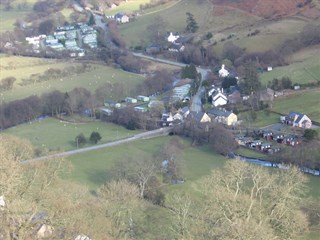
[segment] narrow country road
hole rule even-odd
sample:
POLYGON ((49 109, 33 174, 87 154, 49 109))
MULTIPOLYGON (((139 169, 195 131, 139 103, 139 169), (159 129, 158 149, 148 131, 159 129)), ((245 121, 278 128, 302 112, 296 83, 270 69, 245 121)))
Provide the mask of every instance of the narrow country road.
POLYGON ((138 140, 145 139, 155 138, 156 137, 169 135, 171 128, 167 127, 169 128, 162 128, 142 133, 134 135, 133 137, 128 138, 116 141, 103 144, 84 148, 69 151, 65 152, 58 153, 51 155, 36 158, 28 160, 21 161, 21 163, 25 164, 36 161, 43 161, 56 157, 63 157, 94 150, 110 147, 115 146, 126 143, 138 140))
MULTIPOLYGON (((197 67, 197 71, 201 74, 201 80, 198 91, 197 92, 193 97, 192 99, 192 103, 190 109, 191 111, 200 112, 202 111, 202 104, 201 99, 205 91, 205 89, 206 88, 202 87, 202 82, 207 79, 208 75, 208 74, 211 70, 207 68, 197 67)), ((180 62, 177 62, 165 59, 158 58, 150 56, 145 55, 141 53, 136 53, 132 52, 133 55, 137 57, 143 58, 154 61, 163 63, 180 67, 184 67, 188 65, 180 62)))

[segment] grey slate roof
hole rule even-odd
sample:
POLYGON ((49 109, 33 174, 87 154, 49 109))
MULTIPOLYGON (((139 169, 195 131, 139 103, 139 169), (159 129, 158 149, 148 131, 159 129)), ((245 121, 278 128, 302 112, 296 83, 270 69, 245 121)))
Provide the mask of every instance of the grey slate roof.
POLYGON ((221 116, 226 117, 230 116, 232 112, 216 108, 213 108, 209 110, 208 113, 209 115, 216 116, 221 116))

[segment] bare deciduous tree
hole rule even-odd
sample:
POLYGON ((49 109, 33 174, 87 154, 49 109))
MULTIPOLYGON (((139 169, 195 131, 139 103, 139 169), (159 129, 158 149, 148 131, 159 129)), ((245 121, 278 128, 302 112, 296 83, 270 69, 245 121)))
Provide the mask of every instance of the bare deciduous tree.
POLYGON ((210 176, 203 181, 201 187, 205 197, 202 206, 201 224, 203 225, 203 231, 202 235, 206 235, 206 239, 218 237, 221 239, 292 239, 305 232, 308 228, 308 222, 306 217, 300 209, 303 194, 306 188, 306 179, 298 169, 293 168, 271 172, 266 169, 252 165, 239 160, 235 160, 227 163, 223 169, 214 170, 210 176))

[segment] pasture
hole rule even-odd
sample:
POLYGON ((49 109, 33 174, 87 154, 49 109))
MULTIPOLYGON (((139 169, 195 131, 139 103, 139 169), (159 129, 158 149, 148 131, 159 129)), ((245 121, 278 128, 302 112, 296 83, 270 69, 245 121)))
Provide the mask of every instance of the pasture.
POLYGON ((148 13, 143 14, 131 23, 120 25, 119 29, 128 46, 134 47, 142 44, 148 44, 148 36, 144 33, 148 26, 154 22, 155 17, 161 17, 166 23, 166 31, 178 32, 184 35, 186 24, 186 12, 190 12, 191 8, 195 19, 200 27, 197 33, 197 41, 208 32, 213 33, 213 38, 209 41, 205 40, 202 44, 208 45, 215 41, 218 43, 213 48, 219 54, 221 54, 225 41, 221 41, 222 39, 226 40, 230 34, 234 36, 228 41, 232 41, 237 45, 249 52, 260 52, 269 50, 278 47, 287 39, 297 36, 307 22, 302 19, 296 18, 290 18, 279 20, 270 20, 262 19, 249 13, 236 9, 226 7, 221 10, 221 7, 215 6, 205 1, 200 2, 189 0, 177 1, 177 3, 170 7, 155 9, 150 9, 148 13), (249 37, 247 35, 259 29, 259 34, 249 37))
POLYGON ((94 121, 82 123, 71 123, 52 118, 47 118, 42 120, 34 120, 33 122, 19 125, 5 130, 1 133, 11 134, 20 138, 28 139, 32 143, 34 147, 40 150, 65 151, 76 149, 75 138, 78 134, 83 133, 89 142, 83 146, 85 147, 93 145, 89 141, 90 134, 94 131, 99 132, 102 138, 99 143, 105 143, 133 136, 135 134, 141 132, 128 130, 118 125, 98 121, 94 121))
POLYGON ((311 120, 320 121, 320 90, 319 88, 306 91, 308 90, 301 91, 291 95, 285 97, 277 98, 273 105, 273 106, 272 110, 283 114, 287 114, 290 112, 295 111, 303 113, 307 115, 311 120))
POLYGON ((171 7, 169 7, 151 10, 147 14, 139 16, 135 21, 128 24, 124 24, 119 26, 120 31, 129 46, 141 45, 141 41, 148 42, 146 34, 145 36, 145 31, 150 24, 154 23, 155 17, 160 16, 166 23, 166 31, 178 32, 183 33, 186 26, 186 13, 191 11, 195 19, 200 27, 197 33, 201 34, 205 34, 209 31, 215 32, 219 32, 228 27, 237 25, 252 23, 257 19, 253 17, 248 16, 240 11, 234 10, 229 12, 223 16, 215 17, 213 14, 213 6, 205 0, 201 2, 189 0, 184 0, 178 2, 171 7))
MULTIPOLYGON (((157 159, 161 158, 160 152, 165 143, 170 139, 170 135, 166 137, 161 137, 145 140, 141 140, 112 147, 69 156, 67 159, 70 160, 73 166, 73 170, 68 177, 71 181, 75 181, 88 186, 89 188, 94 190, 106 181, 110 179, 110 170, 116 161, 123 159, 144 158, 152 158, 157 159)), ((175 191, 188 191, 193 194, 197 195, 197 191, 194 188, 196 182, 202 177, 210 174, 211 170, 218 167, 222 167, 227 160, 225 157, 215 153, 209 145, 197 147, 192 147, 189 139, 183 139, 184 145, 183 153, 180 157, 182 161, 183 176, 186 181, 184 184, 170 185, 167 189, 168 193, 175 191)), ((307 175, 310 181, 308 184, 311 190, 309 195, 313 197, 320 197, 320 191, 319 184, 320 178, 307 175)), ((238 152, 244 155, 249 154, 245 149, 238 152)), ((263 157, 257 154, 253 157, 263 157)))
POLYGON ((118 83, 124 86, 124 96, 112 96, 112 89, 110 89, 110 99, 120 100, 120 99, 133 92, 136 86, 144 80, 144 76, 137 74, 127 72, 120 69, 116 69, 108 66, 97 64, 88 64, 91 66, 86 71, 78 73, 76 71, 70 73, 66 76, 62 76, 58 78, 50 78, 50 75, 45 81, 39 81, 26 85, 20 85, 23 78, 28 79, 34 74, 42 74, 49 69, 54 69, 67 70, 71 67, 77 68, 81 68, 83 64, 70 60, 51 60, 34 58, 14 57, 1 57, 0 59, 1 73, 0 78, 12 76, 17 78, 12 90, 1 93, 1 97, 0 101, 5 102, 20 99, 33 95, 38 95, 55 90, 59 90, 63 92, 69 91, 77 87, 83 87, 93 92, 102 85, 106 83, 115 84, 113 83, 118 83))
POLYGON ((299 84, 312 83, 320 81, 320 60, 319 56, 320 52, 319 49, 314 49, 314 54, 311 55, 308 49, 307 49, 305 54, 301 51, 291 57, 292 61, 290 65, 278 67, 274 68, 272 71, 261 74, 260 77, 262 85, 266 85, 270 81, 271 81, 275 78, 280 79, 283 77, 289 77, 293 84, 299 84))
POLYGON ((16 22, 17 18, 22 19, 32 12, 32 10, 34 3, 38 1, 36 0, 31 0, 25 1, 21 0, 18 0, 14 1, 8 1, 13 3, 9 4, 11 5, 11 9, 6 9, 4 4, 0 4, 0 20, 1 18, 0 25, 0 32, 10 31, 14 29, 14 23, 16 22))
MULTIPOLYGON (((74 169, 69 177, 71 180, 78 181, 88 186, 94 190, 110 178, 108 172, 115 162, 122 159, 145 158, 150 158, 159 159, 161 149, 166 142, 171 138, 169 137, 161 137, 145 140, 141 140, 120 145, 113 147, 70 156, 67 158, 72 162, 74 169)), ((196 148, 191 146, 190 141, 184 139, 185 148, 181 156, 183 164, 184 174, 187 185, 183 184, 177 187, 190 188, 193 181, 195 181, 205 175, 210 174, 211 169, 224 165, 225 157, 215 154, 208 146, 196 148)))

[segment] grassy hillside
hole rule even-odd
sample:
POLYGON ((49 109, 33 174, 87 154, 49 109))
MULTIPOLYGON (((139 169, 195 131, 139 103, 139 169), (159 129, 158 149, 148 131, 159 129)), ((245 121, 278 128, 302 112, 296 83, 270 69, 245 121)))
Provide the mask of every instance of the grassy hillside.
POLYGON ((285 76, 289 77, 292 81, 293 85, 295 83, 300 84, 313 82, 320 81, 320 57, 319 59, 320 50, 319 46, 314 46, 314 47, 306 49, 299 51, 288 58, 290 65, 274 68, 273 71, 264 73, 260 76, 263 85, 266 85, 270 81, 271 81, 275 78, 279 79, 285 76))
POLYGON ((260 51, 265 51, 280 46, 284 40, 295 37, 305 25, 312 21, 320 21, 296 17, 287 17, 275 20, 269 19, 264 19, 251 13, 235 7, 225 7, 213 4, 207 1, 198 1, 186 0, 178 2, 170 8, 162 8, 150 10, 150 13, 139 16, 136 21, 118 26, 128 46, 135 46, 148 43, 148 37, 145 33, 147 26, 151 24, 156 16, 163 18, 166 22, 166 30, 169 31, 179 32, 183 35, 186 24, 186 12, 190 12, 194 15, 195 19, 200 27, 196 35, 198 40, 208 32, 213 33, 213 38, 209 41, 203 41, 204 45, 210 44, 214 41, 218 42, 213 48, 220 54, 224 44, 223 39, 227 39, 229 35, 234 35, 231 39, 235 44, 245 49, 249 52, 260 51), (247 35, 255 31, 259 30, 259 34, 249 37, 247 35))
MULTIPOLYGON (((141 75, 126 72, 120 69, 117 69, 103 65, 94 64, 90 64, 91 68, 82 73, 73 72, 67 76, 62 76, 58 78, 49 78, 45 81, 37 82, 23 86, 19 84, 23 78, 30 78, 32 74, 42 74, 49 69, 68 69, 72 66, 80 68, 82 67, 82 63, 66 60, 51 60, 35 58, 28 58, 11 56, 13 57, 1 57, 0 59, 1 73, 0 78, 11 76, 17 78, 12 90, 1 93, 1 101, 10 101, 27 97, 34 94, 39 95, 43 93, 55 90, 65 91, 69 91, 76 87, 83 87, 89 90, 94 91, 100 86, 105 83, 119 83, 125 85, 125 95, 129 95, 136 85, 143 81, 144 77, 141 75)), ((110 98, 121 98, 126 96, 112 96, 112 89, 110 89, 110 98)))
POLYGON ((191 12, 200 27, 198 32, 204 34, 210 31, 217 33, 227 28, 231 31, 232 27, 252 23, 258 18, 248 16, 240 11, 234 10, 223 16, 215 17, 213 13, 213 8, 212 4, 205 1, 201 1, 183 0, 169 8, 162 8, 152 11, 151 9, 149 14, 143 14, 135 21, 131 23, 121 25, 120 28, 122 34, 125 38, 128 44, 134 46, 138 44, 142 41, 147 41, 147 37, 145 31, 148 25, 153 22, 153 19, 157 16, 159 16, 165 20, 167 24, 166 27, 167 31, 179 32, 183 33, 186 26, 186 13, 191 12))

